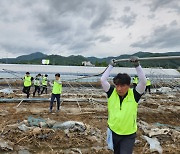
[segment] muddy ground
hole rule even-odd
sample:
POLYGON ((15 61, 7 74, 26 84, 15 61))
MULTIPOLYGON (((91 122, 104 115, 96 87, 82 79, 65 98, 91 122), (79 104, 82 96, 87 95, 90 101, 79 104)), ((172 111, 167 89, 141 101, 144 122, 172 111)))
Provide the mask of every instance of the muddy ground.
MULTIPOLYGON (((16 103, 0 103, 0 131, 1 139, 8 142, 13 147, 13 151, 8 151, 7 153, 53 153, 68 153, 109 154, 113 153, 107 149, 106 141, 107 119, 107 107, 106 103, 88 101, 90 102, 79 102, 79 107, 77 102, 62 102, 60 114, 55 112, 55 107, 53 113, 49 113, 48 106, 49 108, 49 102, 23 102, 18 108, 16 103), (10 127, 9 125, 21 123, 22 121, 27 120, 30 115, 36 118, 51 119, 60 122, 70 121, 68 120, 83 122, 87 127, 85 132, 74 131, 67 133, 63 130, 50 131, 45 129, 40 133, 44 134, 47 130, 48 136, 40 139, 39 134, 34 134, 32 131, 24 132, 15 127, 10 127)), ((170 127, 171 126, 172 131, 177 128, 176 132, 180 133, 179 129, 180 119, 180 93, 176 91, 177 92, 159 94, 155 93, 144 95, 139 104, 138 121, 144 121, 151 125, 155 123, 166 124, 170 127)), ((62 98, 96 98, 106 100, 106 96, 101 89, 95 88, 87 88, 83 87, 79 88, 75 88, 65 87, 63 93, 62 98)), ((156 136, 160 143, 165 154, 180 154, 180 139, 178 135, 175 140, 171 133, 167 134, 161 134, 156 136)), ((136 143, 134 149, 134 154, 151 153, 149 149, 149 145, 142 137, 142 135, 148 135, 139 127, 137 134, 136 143)), ((14 94, 0 94, 1 98, 24 98, 26 95, 21 95, 21 91, 19 87, 15 87, 14 94)), ((37 97, 49 98, 50 94, 46 95, 38 96, 37 97)), ((2 149, 0 153, 5 153, 2 149)))

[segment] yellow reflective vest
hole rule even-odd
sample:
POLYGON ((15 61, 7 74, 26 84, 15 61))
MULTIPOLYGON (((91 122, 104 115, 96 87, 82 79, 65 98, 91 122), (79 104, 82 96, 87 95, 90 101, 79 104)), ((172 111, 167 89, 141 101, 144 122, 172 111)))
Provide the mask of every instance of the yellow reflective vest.
POLYGON ((25 76, 24 79, 24 86, 27 87, 28 87, 32 85, 31 76, 25 76))
POLYGON ((62 90, 62 83, 59 81, 54 81, 53 86, 52 93, 55 94, 61 94, 62 90))
POLYGON ((118 94, 116 90, 116 88, 114 88, 113 92, 109 98, 108 99, 108 125, 110 129, 114 132, 119 135, 129 135, 135 133, 137 130, 137 125, 136 121, 137 117, 137 110, 138 104, 135 100, 134 96, 133 89, 129 89, 128 92, 127 96, 124 99, 121 106, 121 110, 120 107, 120 99, 118 94))
POLYGON ((47 83, 47 77, 43 77, 42 80, 42 84, 43 86, 47 86, 48 81, 47 83))
POLYGON ((134 77, 133 79, 133 83, 138 84, 138 77, 134 77))
POLYGON ((151 85, 151 81, 148 79, 147 78, 146 86, 150 86, 151 85))
POLYGON ((38 77, 36 77, 34 81, 34 85, 36 86, 40 86, 40 78, 38 77))

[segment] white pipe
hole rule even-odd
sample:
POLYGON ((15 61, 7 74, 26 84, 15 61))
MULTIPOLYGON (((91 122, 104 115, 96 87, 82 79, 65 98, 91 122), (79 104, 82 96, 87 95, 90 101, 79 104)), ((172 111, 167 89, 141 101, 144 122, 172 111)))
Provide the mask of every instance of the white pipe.
MULTIPOLYGON (((163 57, 150 57, 142 58, 138 58, 139 61, 148 60, 161 60, 172 59, 170 60, 174 59, 175 60, 180 59, 180 56, 165 56, 163 57)), ((117 59, 119 60, 115 60, 115 62, 121 62, 130 61, 130 59, 117 59)))

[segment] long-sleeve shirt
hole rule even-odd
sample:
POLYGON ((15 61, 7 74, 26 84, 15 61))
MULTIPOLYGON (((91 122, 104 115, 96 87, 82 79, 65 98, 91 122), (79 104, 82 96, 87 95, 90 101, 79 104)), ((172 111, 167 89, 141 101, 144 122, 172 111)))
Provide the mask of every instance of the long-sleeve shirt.
MULTIPOLYGON (((139 82, 134 90, 135 101, 136 100, 138 102, 141 96, 144 92, 146 87, 146 78, 141 66, 139 65, 140 66, 136 67, 137 74, 139 79, 139 82)), ((103 74, 101 78, 101 84, 103 88, 103 89, 108 95, 109 98, 112 93, 114 88, 113 89, 108 81, 108 78, 112 69, 113 69, 113 66, 111 65, 109 65, 105 72, 103 74)), ((123 100, 122 98, 121 102, 123 100)))

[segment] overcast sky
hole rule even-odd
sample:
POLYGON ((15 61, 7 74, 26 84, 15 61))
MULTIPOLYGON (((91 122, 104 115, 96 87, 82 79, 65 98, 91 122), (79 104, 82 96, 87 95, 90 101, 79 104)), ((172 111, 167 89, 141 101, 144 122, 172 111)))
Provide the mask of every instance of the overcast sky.
POLYGON ((23 54, 27 54, 35 52, 42 52, 46 54, 57 54, 65 56, 73 55, 95 56, 99 57, 116 56, 123 54, 130 54, 139 51, 159 52, 176 51, 180 51, 180 0, 0 0, 0 58, 5 57, 15 57, 23 54))

